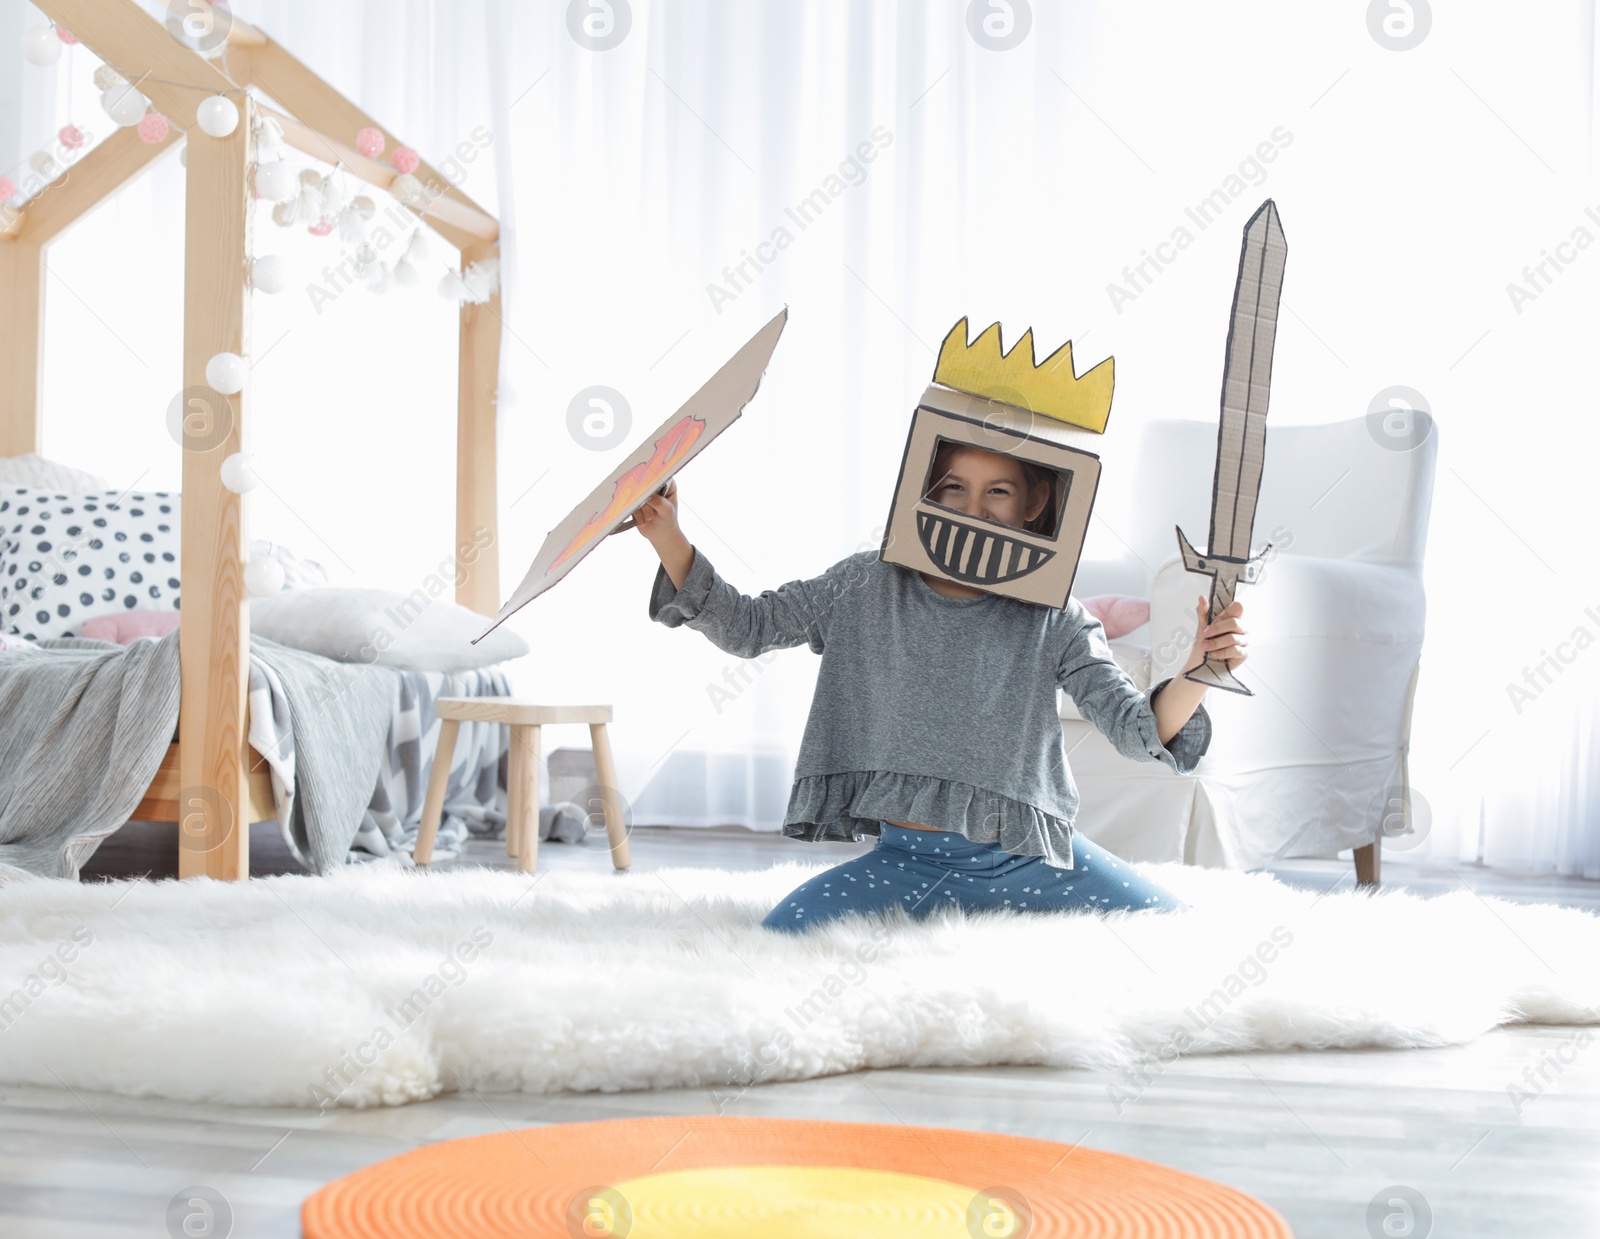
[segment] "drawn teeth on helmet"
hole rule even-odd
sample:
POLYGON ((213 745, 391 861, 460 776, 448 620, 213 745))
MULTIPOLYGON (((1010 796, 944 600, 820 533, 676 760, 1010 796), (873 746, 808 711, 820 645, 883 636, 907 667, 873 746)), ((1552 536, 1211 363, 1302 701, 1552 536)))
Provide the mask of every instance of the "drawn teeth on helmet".
POLYGON ((966 524, 935 513, 917 512, 918 531, 929 558, 956 579, 989 584, 1002 583, 1034 571, 1055 557, 1055 552, 981 527, 966 524))

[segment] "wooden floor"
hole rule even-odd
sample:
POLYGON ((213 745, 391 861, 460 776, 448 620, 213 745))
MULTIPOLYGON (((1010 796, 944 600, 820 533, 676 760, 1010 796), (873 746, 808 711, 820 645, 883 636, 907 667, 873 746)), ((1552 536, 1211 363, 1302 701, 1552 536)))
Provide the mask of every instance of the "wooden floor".
MULTIPOLYGON (((1107 1093, 1119 1078, 1091 1071, 1017 1068, 870 1071, 806 1082, 762 1085, 737 1094, 703 1089, 604 1095, 449 1097, 401 1108, 322 1115, 299 1109, 238 1109, 37 1088, 0 1088, 0 1237, 181 1236, 166 1223, 168 1205, 180 1191, 199 1185, 219 1191, 232 1210, 234 1237, 295 1236, 299 1201, 329 1179, 426 1142, 527 1126, 624 1116, 723 1113, 938 1125, 1023 1134, 1142 1157, 1234 1185, 1277 1207, 1302 1239, 1501 1236, 1600 1237, 1600 1051, 1591 1043, 1575 1050, 1572 1030, 1525 1028, 1497 1032, 1468 1045, 1437 1050, 1247 1054, 1178 1059, 1120 1112, 1107 1093), (1398 1187, 1419 1193, 1433 1219, 1407 1230, 1368 1221, 1369 1202, 1394 1198, 1398 1187), (1550 1082, 1517 1113, 1506 1090, 1544 1063, 1550 1082)), ((814 858, 855 854, 855 845, 815 845, 741 832, 637 831, 634 836, 635 869, 673 865, 762 867, 805 846, 814 858)), ((1482 894, 1600 909, 1600 883, 1463 868, 1459 873, 1482 894)), ((99 876, 168 872, 175 841, 158 827, 139 827, 110 839, 90 869, 99 876)), ((1276 870, 1283 879, 1322 889, 1352 882, 1349 859, 1293 862, 1276 870)), ((609 868, 603 840, 578 846, 544 845, 540 858, 547 867, 609 868)), ((1384 880, 1431 894, 1458 887, 1448 872, 1389 863, 1384 880)), ((295 869, 268 826, 251 840, 262 871, 295 869)), ((473 844, 465 863, 505 864, 502 844, 473 844)))

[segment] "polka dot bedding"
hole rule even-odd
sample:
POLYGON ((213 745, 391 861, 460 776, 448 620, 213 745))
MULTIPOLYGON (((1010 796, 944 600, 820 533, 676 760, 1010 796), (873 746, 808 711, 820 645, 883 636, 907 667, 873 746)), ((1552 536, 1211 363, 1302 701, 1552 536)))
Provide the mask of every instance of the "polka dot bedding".
POLYGON ((175 610, 179 609, 180 496, 166 491, 76 494, 16 486, 0 486, 0 632, 29 641, 76 635, 87 619, 129 610, 175 610))

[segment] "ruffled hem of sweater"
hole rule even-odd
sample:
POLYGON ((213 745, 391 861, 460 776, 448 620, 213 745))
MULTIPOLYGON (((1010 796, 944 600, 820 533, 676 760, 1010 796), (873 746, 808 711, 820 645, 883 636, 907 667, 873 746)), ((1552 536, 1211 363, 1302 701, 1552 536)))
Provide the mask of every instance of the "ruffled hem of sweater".
POLYGON ((863 835, 879 835, 881 820, 905 821, 961 835, 972 842, 992 844, 1016 855, 1039 856, 1057 867, 1072 868, 1072 826, 1064 819, 1025 802, 980 787, 939 777, 884 771, 851 771, 796 778, 783 827, 785 835, 811 840, 859 841, 863 835))

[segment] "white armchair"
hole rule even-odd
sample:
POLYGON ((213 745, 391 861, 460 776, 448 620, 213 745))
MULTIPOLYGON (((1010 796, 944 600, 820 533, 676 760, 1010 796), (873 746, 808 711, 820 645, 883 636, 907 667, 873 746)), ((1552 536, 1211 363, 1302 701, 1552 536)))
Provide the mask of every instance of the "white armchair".
MULTIPOLYGON (((1328 425, 1270 427, 1252 550, 1275 544, 1258 583, 1241 586, 1250 654, 1239 674, 1254 696, 1211 690, 1204 703, 1215 724, 1210 749, 1190 775, 1122 757, 1062 694, 1064 741, 1081 798, 1078 826, 1088 838, 1125 858, 1254 870, 1287 857, 1330 857, 1354 847, 1358 880, 1376 885, 1383 818, 1408 786, 1407 747, 1425 618, 1422 567, 1437 451, 1433 419, 1418 411, 1408 433, 1395 438, 1361 418, 1328 425)), ((1178 673, 1194 636, 1196 597, 1209 591, 1209 579, 1185 571, 1177 551, 1176 524, 1203 553, 1208 535, 1217 423, 1163 419, 1145 427, 1134 466, 1140 489, 1130 529, 1113 531, 1126 552, 1118 559, 1083 559, 1073 587, 1076 597, 1122 592, 1151 598, 1151 622, 1111 644, 1114 655, 1142 689, 1178 673)))

